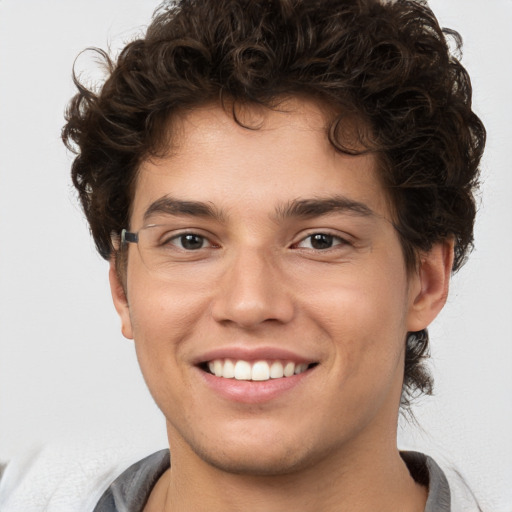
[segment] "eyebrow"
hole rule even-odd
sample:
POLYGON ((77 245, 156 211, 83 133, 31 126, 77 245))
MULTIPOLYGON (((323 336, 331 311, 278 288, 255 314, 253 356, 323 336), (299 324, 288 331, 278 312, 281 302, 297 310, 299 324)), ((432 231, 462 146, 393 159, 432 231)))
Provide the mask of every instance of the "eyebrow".
POLYGON ((218 209, 212 204, 196 201, 192 201, 180 200, 167 195, 153 202, 146 210, 143 217, 144 224, 148 221, 150 217, 156 214, 181 215, 195 217, 211 218, 220 221, 224 221, 225 217, 222 211, 218 209))
POLYGON ((372 209, 362 202, 356 201, 341 195, 338 195, 330 197, 324 198, 300 199, 295 199, 276 209, 276 218, 280 220, 288 218, 298 217, 303 218, 311 218, 338 212, 354 214, 363 217, 376 217, 377 215, 372 209))
MULTIPOLYGON (((350 199, 344 196, 338 195, 325 198, 295 199, 277 207, 273 216, 276 220, 283 220, 289 218, 311 218, 337 212, 348 213, 363 217, 377 217, 376 213, 364 203, 350 199)), ((224 223, 226 218, 223 212, 212 204, 196 201, 180 200, 167 195, 153 202, 146 210, 143 217, 145 224, 154 214, 180 215, 213 219, 224 223)))

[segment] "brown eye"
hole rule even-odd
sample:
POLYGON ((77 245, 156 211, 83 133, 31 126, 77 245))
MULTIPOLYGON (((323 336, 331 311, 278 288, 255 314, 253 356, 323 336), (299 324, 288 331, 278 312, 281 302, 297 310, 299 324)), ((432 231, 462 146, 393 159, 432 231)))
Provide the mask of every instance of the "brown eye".
POLYGON ((200 235, 192 233, 184 233, 173 238, 168 242, 177 246, 182 249, 189 251, 199 250, 210 245, 207 239, 200 235))
POLYGON ((318 250, 327 249, 333 247, 334 237, 328 234, 322 233, 317 233, 310 236, 310 243, 312 248, 318 250))
POLYGON ((348 244, 348 242, 340 237, 327 233, 318 232, 311 234, 303 239, 298 243, 296 247, 306 249, 316 250, 318 251, 327 250, 337 246, 340 246, 348 244))

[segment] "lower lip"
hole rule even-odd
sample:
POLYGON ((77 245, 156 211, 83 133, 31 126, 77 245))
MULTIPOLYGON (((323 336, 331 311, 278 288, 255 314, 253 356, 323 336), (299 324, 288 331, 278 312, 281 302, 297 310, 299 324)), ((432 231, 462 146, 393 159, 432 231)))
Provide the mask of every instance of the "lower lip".
POLYGON ((310 368, 304 372, 293 376, 274 379, 270 379, 266 381, 249 381, 224 378, 213 375, 198 368, 201 375, 207 386, 220 396, 230 401, 249 404, 256 404, 270 401, 275 399, 288 392, 302 383, 304 379, 308 377, 314 368, 310 368))

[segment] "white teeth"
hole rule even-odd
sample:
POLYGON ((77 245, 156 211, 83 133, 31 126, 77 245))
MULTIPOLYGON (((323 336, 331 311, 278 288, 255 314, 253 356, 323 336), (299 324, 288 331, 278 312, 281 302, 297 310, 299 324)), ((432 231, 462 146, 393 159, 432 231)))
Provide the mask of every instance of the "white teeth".
POLYGON ((306 363, 296 364, 292 362, 273 361, 269 363, 268 361, 262 360, 252 363, 242 360, 235 361, 231 359, 217 359, 209 361, 207 365, 210 373, 218 377, 240 380, 264 381, 297 375, 306 371, 309 365, 306 363))
POLYGON ((295 366, 294 374, 298 374, 302 373, 307 369, 308 365, 306 364, 300 364, 295 366))
POLYGON ((221 377, 222 375, 223 369, 223 365, 221 360, 215 360, 214 363, 214 373, 217 377, 221 377))
POLYGON ((292 362, 288 362, 284 367, 284 375, 285 377, 289 377, 293 375, 295 371, 295 364, 292 362))
POLYGON ((282 378, 284 375, 284 371, 282 363, 278 361, 274 361, 270 367, 270 378, 282 378))
POLYGON ((234 369, 234 378, 237 380, 251 380, 252 371, 251 370, 251 366, 249 362, 241 360, 236 362, 234 369))
POLYGON ((265 361, 259 361, 254 363, 252 367, 252 372, 251 376, 253 381, 265 381, 270 379, 270 369, 268 363, 265 361))
POLYGON ((224 362, 223 372, 222 373, 222 377, 227 378, 234 378, 235 374, 235 365, 233 361, 227 358, 224 362))

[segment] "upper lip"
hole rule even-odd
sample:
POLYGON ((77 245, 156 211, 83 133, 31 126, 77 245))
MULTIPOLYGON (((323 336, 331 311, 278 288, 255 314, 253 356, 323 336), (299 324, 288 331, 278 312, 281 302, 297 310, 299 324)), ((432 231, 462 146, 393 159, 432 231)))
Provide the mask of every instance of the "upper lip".
POLYGON ((301 355, 291 351, 277 347, 256 347, 250 348, 236 346, 238 347, 220 347, 204 353, 194 359, 193 363, 197 365, 218 359, 226 359, 250 361, 269 360, 271 361, 276 360, 290 361, 299 364, 306 363, 310 364, 318 361, 317 359, 301 355))

